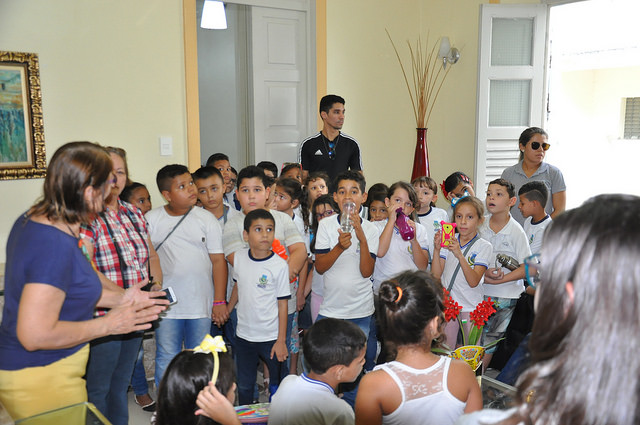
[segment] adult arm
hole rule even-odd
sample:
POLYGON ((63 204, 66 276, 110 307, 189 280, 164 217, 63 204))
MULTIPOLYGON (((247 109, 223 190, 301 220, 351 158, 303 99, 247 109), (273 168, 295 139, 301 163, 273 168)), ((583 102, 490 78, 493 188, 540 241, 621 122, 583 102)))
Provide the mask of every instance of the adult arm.
POLYGON ((150 322, 157 319, 159 314, 165 307, 156 306, 154 300, 150 299, 136 303, 133 299, 113 308, 104 316, 94 319, 76 322, 58 320, 66 296, 65 292, 58 288, 44 283, 27 283, 24 287, 20 301, 17 320, 17 336, 22 345, 29 351, 40 350, 69 348, 109 334, 123 334, 151 328, 150 322))
POLYGON ((566 191, 560 191, 552 194, 552 202, 554 210, 552 214, 550 214, 551 218, 554 219, 560 214, 565 211, 566 205, 566 191))

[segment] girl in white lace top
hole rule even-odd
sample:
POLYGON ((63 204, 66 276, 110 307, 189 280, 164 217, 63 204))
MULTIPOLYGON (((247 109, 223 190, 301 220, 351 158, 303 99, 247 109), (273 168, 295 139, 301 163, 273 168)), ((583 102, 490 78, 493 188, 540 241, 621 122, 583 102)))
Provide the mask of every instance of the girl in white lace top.
POLYGON ((385 341, 396 348, 397 353, 394 361, 379 366, 372 372, 364 376, 360 384, 355 406, 356 424, 418 424, 451 425, 464 413, 472 412, 482 408, 482 397, 480 388, 470 367, 461 361, 439 356, 431 352, 432 342, 441 335, 444 319, 441 287, 428 272, 416 271, 402 274, 381 284, 377 309, 379 322, 385 341))

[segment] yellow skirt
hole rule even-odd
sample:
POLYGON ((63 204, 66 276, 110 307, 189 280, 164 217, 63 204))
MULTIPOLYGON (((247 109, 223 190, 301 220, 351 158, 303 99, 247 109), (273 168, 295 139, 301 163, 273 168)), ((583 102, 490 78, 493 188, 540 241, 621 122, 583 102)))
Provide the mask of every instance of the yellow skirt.
POLYGON ((89 345, 85 343, 85 346, 72 355, 45 366, 31 367, 12 371, 0 370, 0 401, 14 420, 21 419, 51 410, 87 401, 86 382, 83 378, 85 374, 89 353, 89 345))

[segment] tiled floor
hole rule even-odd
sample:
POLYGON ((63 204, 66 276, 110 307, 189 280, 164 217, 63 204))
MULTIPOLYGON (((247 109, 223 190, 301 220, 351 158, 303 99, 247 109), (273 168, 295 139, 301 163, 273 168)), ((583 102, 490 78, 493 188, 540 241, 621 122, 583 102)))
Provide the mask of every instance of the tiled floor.
MULTIPOLYGON (((149 425, 152 413, 143 411, 141 407, 136 404, 134 400, 134 395, 133 391, 129 391, 128 395, 129 403, 129 425, 149 425)), ((150 388, 152 398, 156 401, 156 395, 154 390, 150 388)), ((151 382, 150 385, 151 388, 151 382)))

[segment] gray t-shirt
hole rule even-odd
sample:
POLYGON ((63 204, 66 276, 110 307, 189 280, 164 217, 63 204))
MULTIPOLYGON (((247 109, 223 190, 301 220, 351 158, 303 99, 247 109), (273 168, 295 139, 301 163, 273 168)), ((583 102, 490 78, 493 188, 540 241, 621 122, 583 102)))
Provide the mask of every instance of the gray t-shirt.
POLYGON ((520 225, 524 225, 525 219, 518 208, 519 203, 518 192, 521 187, 528 182, 537 181, 542 181, 548 189, 548 200, 545 209, 548 214, 553 213, 552 195, 559 192, 565 191, 566 187, 562 173, 558 168, 544 162, 540 166, 531 177, 527 177, 522 168, 522 160, 516 164, 505 169, 502 173, 501 177, 511 182, 514 186, 517 200, 515 206, 510 210, 511 214, 520 225))

